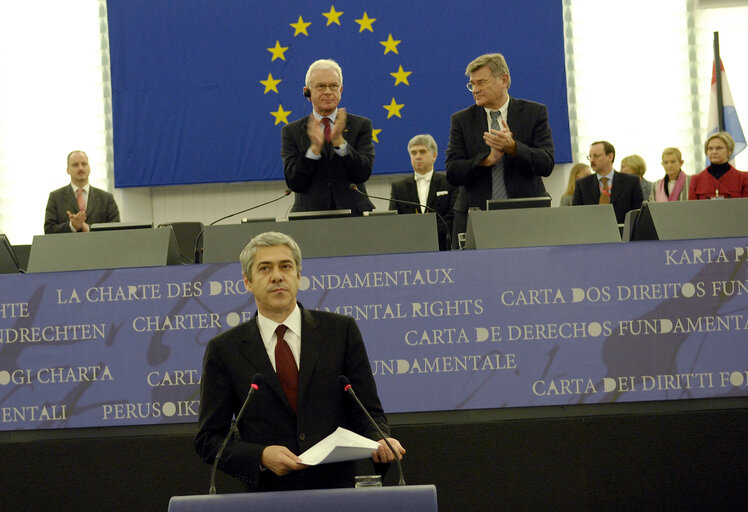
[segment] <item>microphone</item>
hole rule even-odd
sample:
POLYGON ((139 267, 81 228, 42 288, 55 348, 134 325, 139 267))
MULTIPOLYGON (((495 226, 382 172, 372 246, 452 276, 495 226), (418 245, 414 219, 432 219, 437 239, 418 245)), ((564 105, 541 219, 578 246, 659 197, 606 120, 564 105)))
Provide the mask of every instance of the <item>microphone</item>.
POLYGON ((211 475, 209 494, 216 494, 215 479, 219 461, 229 441, 238 430, 237 424, 244 412, 254 391, 258 390, 263 383, 264 379, 263 375, 260 373, 256 373, 253 377, 251 386, 244 402, 239 412, 232 421, 228 432, 215 458, 212 466, 211 475))
POLYGON ((249 208, 227 215, 216 220, 210 223, 209 226, 215 225, 217 223, 230 217, 253 210, 272 203, 284 198, 290 194, 291 190, 287 188, 282 195, 276 198, 258 205, 253 206, 249 208))
MULTIPOLYGON (((207 225, 212 226, 221 221, 236 215, 250 211, 272 203, 280 200, 289 195, 292 191, 287 188, 282 195, 276 198, 271 200, 234 213, 229 214, 214 221, 207 225)), ((193 253, 194 252, 197 256, 198 252, 199 244, 200 240, 203 235, 204 230, 201 229, 197 236, 195 240, 193 253)))
POLYGON ((394 454, 398 469, 399 477, 398 485, 401 486, 407 485, 405 483, 404 476, 400 460, 400 454, 396 452, 379 426, 358 398, 355 393, 350 383, 349 379, 346 376, 342 375, 338 377, 338 384, 342 386, 344 391, 348 393, 352 396, 359 408, 363 411, 365 415, 384 441, 389 449, 394 454))
POLYGON ((427 205, 421 205, 420 203, 403 200, 392 198, 386 198, 367 194, 358 189, 357 185, 352 182, 349 186, 350 191, 356 192, 366 197, 371 198, 390 201, 413 206, 422 206, 430 212, 435 213, 439 220, 442 222, 446 229, 446 246, 451 249, 451 235, 449 226, 444 219, 441 214, 431 207, 427 205))

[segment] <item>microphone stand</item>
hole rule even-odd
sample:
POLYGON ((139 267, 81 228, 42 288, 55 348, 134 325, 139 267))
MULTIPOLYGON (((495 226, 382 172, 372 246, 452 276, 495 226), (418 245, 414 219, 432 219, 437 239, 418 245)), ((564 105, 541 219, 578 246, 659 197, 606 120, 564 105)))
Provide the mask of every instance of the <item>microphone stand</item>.
POLYGON ((242 416, 254 391, 256 391, 262 383, 264 378, 263 375, 258 373, 254 375, 253 380, 246 398, 238 414, 233 418, 228 432, 214 460, 211 471, 209 494, 213 495, 216 494, 215 480, 218 464, 223 453, 230 439, 233 437, 234 433, 238 433, 237 423, 242 416))
POLYGON ((344 391, 350 394, 353 398, 358 406, 364 413, 367 418, 374 427, 384 441, 387 446, 393 454, 398 467, 399 479, 398 486, 402 486, 406 485, 400 459, 400 454, 395 451, 387 438, 379 426, 358 398, 347 377, 341 375, 338 380, 344 387, 344 391))

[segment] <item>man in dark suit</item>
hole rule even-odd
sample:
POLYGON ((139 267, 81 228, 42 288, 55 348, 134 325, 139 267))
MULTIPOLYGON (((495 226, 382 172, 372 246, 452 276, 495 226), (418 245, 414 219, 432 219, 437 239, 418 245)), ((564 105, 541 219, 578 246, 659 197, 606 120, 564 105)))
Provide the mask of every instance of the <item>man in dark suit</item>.
POLYGON ((85 152, 77 150, 70 153, 67 158, 67 172, 71 178, 71 183, 50 193, 46 208, 44 230, 45 234, 73 232, 88 232, 91 224, 95 223, 116 222, 120 221, 118 208, 112 194, 89 185, 90 168, 88 158, 85 152))
POLYGON ((437 147, 436 142, 430 134, 422 134, 414 137, 407 143, 414 175, 392 183, 389 210, 396 210, 400 214, 437 212, 443 222, 439 218, 435 219, 437 223, 439 246, 439 250, 450 250, 449 241, 452 227, 453 211, 454 204, 457 197, 457 191, 447 180, 444 174, 434 172, 434 164, 437 157, 437 147), (397 200, 418 204, 422 206, 405 204, 397 200))
MULTIPOLYGON (((340 375, 348 377, 359 398, 385 433, 389 432, 360 332, 352 318, 332 313, 306 309, 296 302, 301 266, 301 253, 295 241, 284 233, 268 232, 254 237, 240 254, 245 286, 254 296, 258 312, 252 319, 212 339, 207 346, 203 362, 198 433, 195 439, 196 450, 207 463, 212 463, 235 415, 239 412, 256 372, 264 376, 263 386, 255 393, 237 426, 240 435, 229 442, 219 462, 219 469, 247 483, 247 489, 265 491, 341 487, 354 487, 355 462, 346 462, 308 466, 300 463, 298 455, 329 435, 340 426, 376 440, 377 432, 337 382, 340 375)), ((379 449, 371 454, 374 462, 390 462, 396 460, 381 439, 379 449)), ((403 455, 405 451, 397 440, 389 438, 393 448, 403 455)))
POLYGON ((576 181, 572 205, 612 204, 618 224, 623 224, 627 211, 640 208, 643 200, 643 193, 638 176, 618 172, 613 169, 613 164, 615 157, 615 148, 609 141, 599 141, 591 144, 588 157, 591 169, 596 173, 576 181))
MULTIPOLYGON (((455 207, 454 234, 465 232, 468 208, 475 207, 485 210, 486 200, 546 196, 547 192, 541 178, 549 176, 554 168, 554 148, 546 107, 541 104, 508 96, 511 79, 505 59, 500 53, 482 55, 467 65, 466 74, 469 78, 467 86, 473 95, 476 104, 452 115, 449 144, 446 153, 447 179, 455 186, 461 187, 455 207)), ((453 249, 458 244, 456 234, 453 238, 453 249)))
POLYGON ((355 216, 375 208, 366 196, 351 190, 349 185, 354 184, 361 192, 366 193, 364 182, 368 180, 372 172, 374 157, 371 121, 364 117, 348 114, 344 108, 338 108, 343 88, 342 70, 334 60, 316 60, 308 69, 303 92, 313 105, 313 113, 286 125, 281 130, 285 180, 289 188, 296 193, 292 212, 343 209, 350 209, 355 216))

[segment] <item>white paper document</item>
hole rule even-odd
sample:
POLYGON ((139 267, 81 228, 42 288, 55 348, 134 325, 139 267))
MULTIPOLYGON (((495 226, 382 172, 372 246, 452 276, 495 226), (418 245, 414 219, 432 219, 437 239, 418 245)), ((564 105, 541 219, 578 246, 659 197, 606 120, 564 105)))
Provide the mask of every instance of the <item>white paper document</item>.
POLYGON ((371 453, 379 447, 379 443, 368 438, 364 437, 342 427, 338 427, 334 432, 300 455, 299 457, 304 464, 311 465, 362 459, 371 457, 371 453))

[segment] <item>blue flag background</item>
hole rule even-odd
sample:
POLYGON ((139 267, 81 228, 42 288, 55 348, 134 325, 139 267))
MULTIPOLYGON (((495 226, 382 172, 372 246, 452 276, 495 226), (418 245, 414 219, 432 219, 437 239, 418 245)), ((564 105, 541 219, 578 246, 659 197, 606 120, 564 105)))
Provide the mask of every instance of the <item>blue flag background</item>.
POLYGON ((510 1, 484 0, 462 3, 445 0, 418 2, 352 0, 331 2, 284 0, 267 3, 245 0, 108 0, 113 103, 115 186, 122 187, 283 179, 280 127, 311 112, 311 105, 301 93, 308 64, 319 58, 334 58, 343 68, 343 91, 340 106, 373 120, 376 156, 373 173, 384 174, 410 171, 406 142, 417 133, 432 133, 440 147, 436 169, 443 169, 451 114, 473 103, 464 73, 467 63, 482 53, 502 52, 507 59, 512 79, 510 95, 547 104, 558 162, 571 162, 561 2, 542 0, 510 1))

